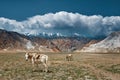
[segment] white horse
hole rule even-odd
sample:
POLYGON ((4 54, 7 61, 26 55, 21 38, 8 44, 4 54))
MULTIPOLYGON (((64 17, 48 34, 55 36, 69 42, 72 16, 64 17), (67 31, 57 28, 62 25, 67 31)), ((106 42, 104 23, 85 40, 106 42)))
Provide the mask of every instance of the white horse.
POLYGON ((48 56, 44 54, 32 53, 25 53, 25 57, 26 61, 31 60, 31 61, 34 67, 34 64, 37 64, 37 67, 39 63, 42 63, 45 69, 45 72, 49 71, 48 70, 48 65, 47 64, 48 60, 48 56))

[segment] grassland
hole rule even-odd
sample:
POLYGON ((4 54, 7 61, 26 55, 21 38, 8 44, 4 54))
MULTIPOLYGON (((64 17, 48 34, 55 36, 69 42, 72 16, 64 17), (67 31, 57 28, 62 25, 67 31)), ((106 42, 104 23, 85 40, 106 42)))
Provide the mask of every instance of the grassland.
POLYGON ((39 67, 33 67, 29 61, 25 61, 24 54, 23 52, 15 53, 17 52, 12 53, 6 52, 8 53, 3 52, 5 53, 0 53, 0 80, 120 80, 120 54, 110 53, 112 54, 104 54, 86 53, 73 53, 74 61, 71 61, 69 62, 65 60, 66 53, 44 53, 47 54, 49 56, 49 60, 48 64, 49 66, 49 70, 47 73, 42 71, 43 67, 42 65, 39 65, 39 67))

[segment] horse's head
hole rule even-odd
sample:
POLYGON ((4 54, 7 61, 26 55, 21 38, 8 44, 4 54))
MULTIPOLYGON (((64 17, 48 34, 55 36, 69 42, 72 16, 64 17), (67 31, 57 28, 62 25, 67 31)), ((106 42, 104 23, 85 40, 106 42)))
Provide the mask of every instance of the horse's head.
POLYGON ((29 53, 25 53, 25 58, 27 62, 29 58, 29 53))

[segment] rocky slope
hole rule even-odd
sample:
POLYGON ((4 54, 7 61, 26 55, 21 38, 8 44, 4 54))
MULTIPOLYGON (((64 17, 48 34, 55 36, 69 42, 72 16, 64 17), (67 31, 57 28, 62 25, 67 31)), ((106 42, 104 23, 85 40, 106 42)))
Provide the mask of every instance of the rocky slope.
POLYGON ((12 50, 17 51, 26 50, 35 51, 40 49, 42 50, 52 52, 53 52, 53 50, 48 48, 46 48, 44 47, 45 44, 46 40, 42 40, 40 37, 39 39, 38 43, 36 39, 38 38, 33 39, 27 36, 19 34, 19 33, 9 31, 1 30, 0 31, 0 50, 7 51, 14 51, 12 50), (41 48, 39 45, 40 43, 42 46, 43 46, 42 48, 42 49, 41 48), (39 40, 40 42, 39 44, 39 40), (44 45, 43 45, 41 44, 43 44, 44 44, 44 45))
POLYGON ((9 50, 20 50, 18 51, 25 50, 37 51, 46 52, 56 52, 65 51, 63 52, 73 51, 79 49, 80 49, 91 40, 88 39, 83 37, 71 36, 73 37, 62 37, 50 38, 52 39, 48 38, 42 38, 39 36, 40 37, 34 36, 27 36, 14 32, 2 30, 0 30, 0 50, 8 51, 9 50))
POLYGON ((19 34, 15 32, 11 32, 3 30, 0 30, 0 50, 4 50, 2 49, 6 50, 17 49, 24 49, 27 47, 23 44, 26 44, 28 42, 28 38, 26 36, 19 34))
POLYGON ((101 41, 95 44, 90 45, 89 47, 85 47, 81 50, 78 51, 83 52, 120 52, 120 31, 116 32, 114 32, 109 35, 108 37, 101 41))

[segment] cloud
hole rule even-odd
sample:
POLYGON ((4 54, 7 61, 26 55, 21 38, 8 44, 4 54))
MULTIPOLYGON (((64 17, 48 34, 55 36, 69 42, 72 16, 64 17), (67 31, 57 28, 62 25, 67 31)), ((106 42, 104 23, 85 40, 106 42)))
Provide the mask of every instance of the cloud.
POLYGON ((71 13, 63 11, 55 13, 50 13, 43 15, 37 15, 20 22, 15 20, 11 20, 6 18, 1 17, 0 20, 0 28, 3 29, 10 31, 15 31, 24 34, 28 33, 34 35, 39 35, 37 34, 45 32, 48 33, 59 33, 65 35, 71 35, 75 33, 86 36, 93 37, 102 36, 106 36, 111 33, 111 32, 120 30, 120 16, 116 16, 104 17, 100 15, 94 15, 90 16, 84 15, 77 13, 71 13))

